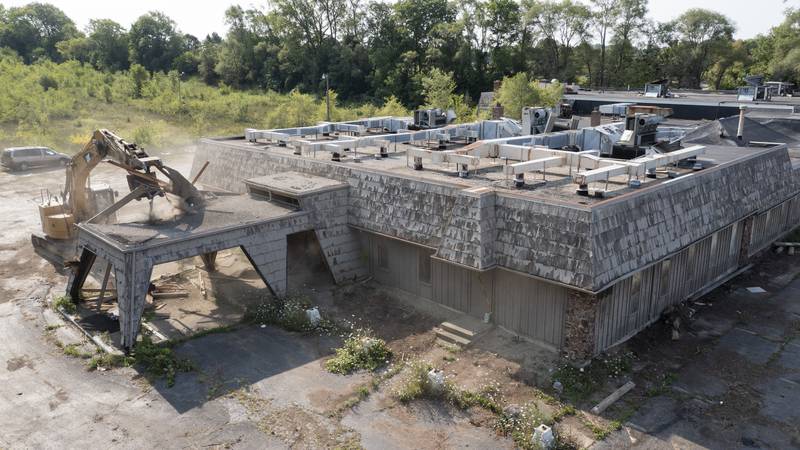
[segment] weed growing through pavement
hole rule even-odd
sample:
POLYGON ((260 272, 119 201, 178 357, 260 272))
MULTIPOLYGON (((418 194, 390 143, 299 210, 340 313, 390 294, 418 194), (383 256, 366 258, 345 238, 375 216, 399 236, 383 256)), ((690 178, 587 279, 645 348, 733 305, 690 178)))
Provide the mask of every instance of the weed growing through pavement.
POLYGON ((561 382, 563 388, 563 396, 574 404, 584 401, 594 392, 605 384, 608 380, 619 376, 630 371, 634 357, 632 353, 623 353, 623 354, 596 359, 588 366, 580 368, 567 364, 560 367, 553 373, 552 380, 561 382))
POLYGON ((387 365, 393 354, 384 340, 372 336, 372 333, 364 329, 353 330, 350 336, 345 339, 343 346, 335 350, 335 355, 325 363, 325 367, 329 372, 341 374, 348 374, 358 370, 364 370, 373 371, 382 366, 387 365))
POLYGON ((64 295, 55 298, 53 302, 52 306, 56 311, 60 310, 68 314, 75 314, 77 311, 77 306, 72 300, 70 296, 64 295))

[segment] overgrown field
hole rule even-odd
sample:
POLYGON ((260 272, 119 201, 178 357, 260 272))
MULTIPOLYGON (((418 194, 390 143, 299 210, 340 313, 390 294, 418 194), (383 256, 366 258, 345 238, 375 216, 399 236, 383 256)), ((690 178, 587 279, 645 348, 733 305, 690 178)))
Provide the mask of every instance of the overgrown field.
MULTIPOLYGON (((26 66, 14 56, 0 54, 0 146, 46 145, 68 153, 76 152, 88 139, 95 128, 109 128, 125 138, 145 146, 162 148, 184 145, 203 135, 242 134, 245 127, 262 127, 266 128, 304 125, 325 119, 325 101, 311 95, 295 92, 281 94, 270 91, 237 91, 226 86, 212 87, 194 79, 183 79, 175 72, 150 74, 144 71, 104 73, 72 60, 58 64, 47 61, 26 66)), ((371 115, 409 115, 408 111, 392 97, 382 107, 370 104, 343 106, 336 103, 336 94, 332 93, 332 120, 342 120, 371 115)))

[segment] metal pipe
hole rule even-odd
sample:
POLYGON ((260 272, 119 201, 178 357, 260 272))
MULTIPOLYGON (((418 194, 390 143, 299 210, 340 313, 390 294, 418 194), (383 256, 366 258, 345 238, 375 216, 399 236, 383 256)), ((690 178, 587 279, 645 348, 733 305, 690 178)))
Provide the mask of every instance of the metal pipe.
POLYGON ((742 141, 743 137, 744 126, 745 112, 747 107, 744 105, 740 105, 740 111, 738 124, 737 135, 737 139, 742 141))

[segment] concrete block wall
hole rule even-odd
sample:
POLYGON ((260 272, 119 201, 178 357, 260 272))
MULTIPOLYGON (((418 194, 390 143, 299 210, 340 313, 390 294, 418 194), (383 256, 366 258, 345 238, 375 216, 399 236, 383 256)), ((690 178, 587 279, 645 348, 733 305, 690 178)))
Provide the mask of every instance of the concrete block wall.
POLYGON ((274 294, 281 296, 286 294, 287 284, 287 245, 286 234, 282 233, 265 234, 261 239, 255 239, 251 240, 247 243, 241 245, 242 249, 245 253, 259 274, 274 294))

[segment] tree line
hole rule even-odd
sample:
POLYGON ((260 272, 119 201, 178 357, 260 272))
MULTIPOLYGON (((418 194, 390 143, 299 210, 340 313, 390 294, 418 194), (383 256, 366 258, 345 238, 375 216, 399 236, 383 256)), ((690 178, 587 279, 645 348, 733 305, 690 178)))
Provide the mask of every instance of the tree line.
POLYGON ((265 9, 230 6, 225 13, 226 36, 211 33, 202 39, 180 31, 173 20, 158 11, 142 15, 128 28, 108 19, 92 19, 83 31, 62 10, 43 2, 8 8, 0 6, 0 47, 30 65, 45 60, 56 62, 74 60, 106 72, 128 71, 135 81, 160 72, 183 78, 194 77, 211 86, 318 94, 325 91, 324 73, 340 99, 349 102, 378 102, 392 96, 410 108, 426 102, 426 87, 436 83, 451 86, 464 103, 474 103, 481 92, 491 90, 493 81, 523 73, 530 78, 556 79, 589 87, 641 89, 645 82, 669 77, 677 86, 691 88, 731 89, 741 85, 745 74, 763 74, 781 81, 800 81, 800 11, 788 9, 783 23, 752 39, 734 39, 735 25, 721 13, 698 8, 690 9, 672 21, 660 22, 648 18, 647 0, 592 0, 586 3, 570 0, 401 0, 391 3, 374 0, 272 0, 265 9))

